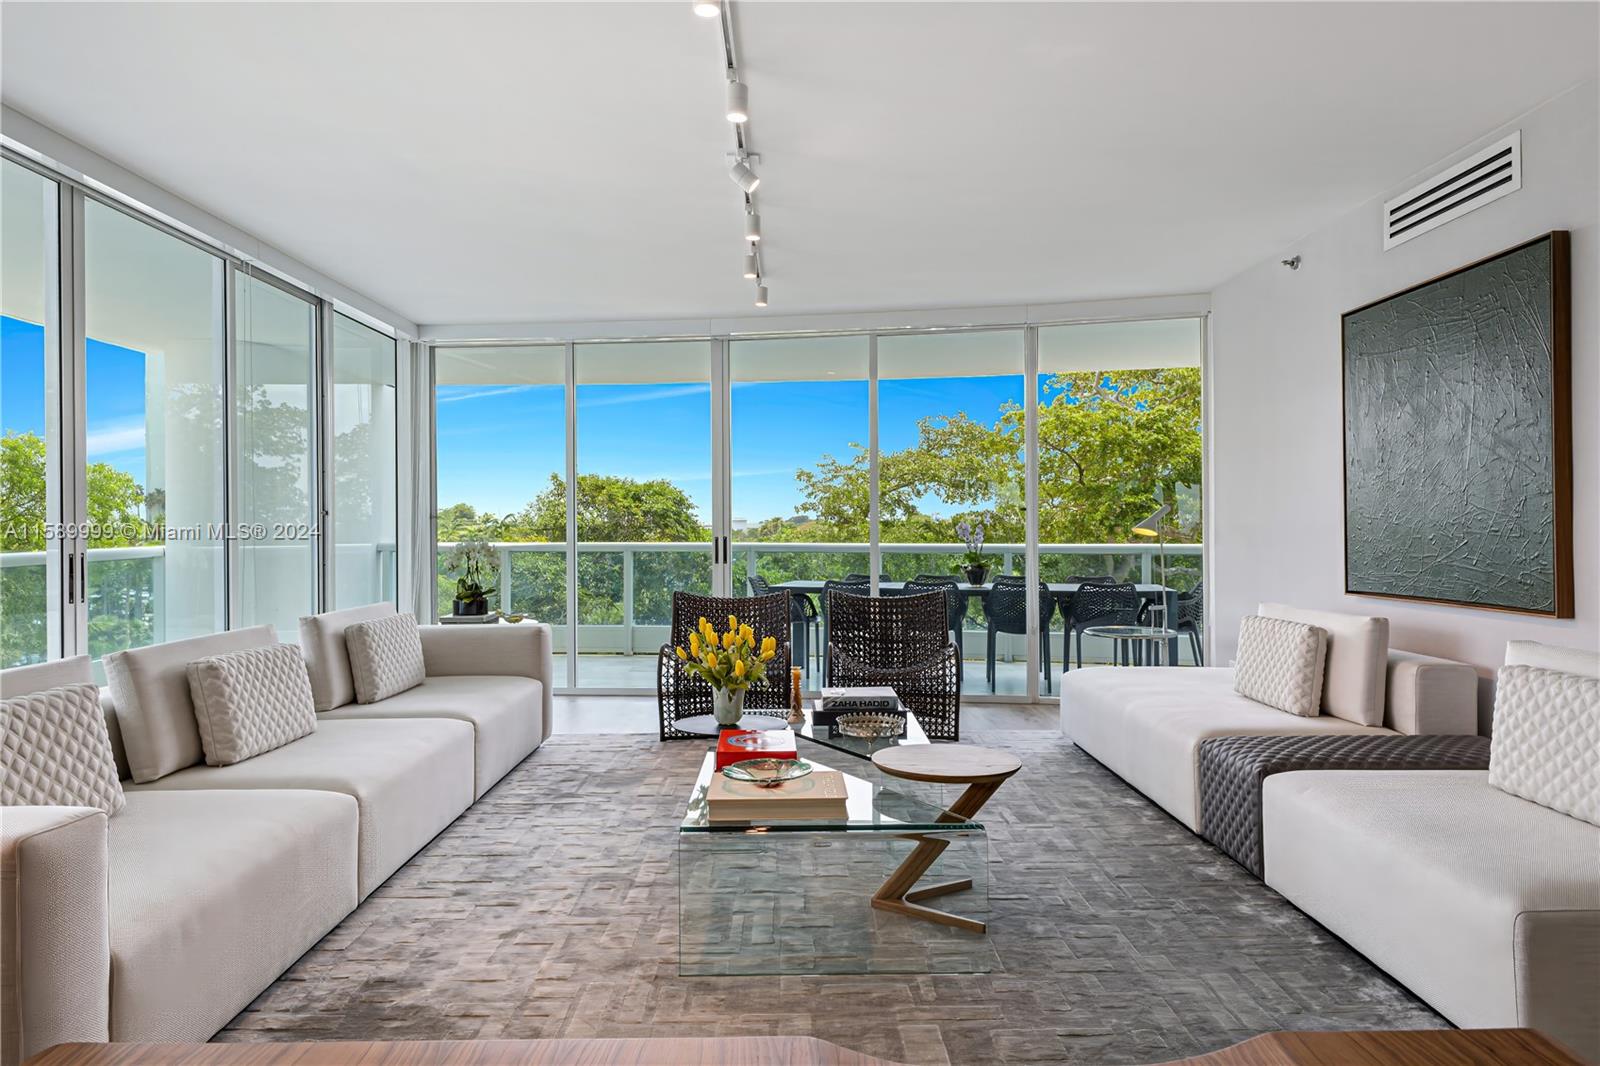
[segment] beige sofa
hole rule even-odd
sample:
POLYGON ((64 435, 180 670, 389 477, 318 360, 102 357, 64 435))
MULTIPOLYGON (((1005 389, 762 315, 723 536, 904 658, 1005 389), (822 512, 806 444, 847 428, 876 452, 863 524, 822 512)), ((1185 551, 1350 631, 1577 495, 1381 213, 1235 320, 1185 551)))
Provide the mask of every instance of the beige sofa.
MULTIPOLYGON (((314 692, 351 695, 318 715, 316 731, 280 748, 227 767, 202 766, 184 671, 191 659, 276 641, 265 626, 126 652, 106 664, 113 688, 126 699, 102 698, 128 803, 114 818, 83 808, 11 807, 0 811, 0 873, 6 906, 0 909, 0 1066, 62 1041, 203 1040, 211 1036, 380 884, 543 741, 550 731, 551 636, 547 626, 421 627, 428 677, 420 687, 368 706, 355 706, 342 630, 351 620, 394 611, 387 604, 303 620, 314 692)), ((5 697, 89 679, 89 662, 83 658, 0 672, 5 697)))
MULTIPOLYGON (((1562 1041, 1592 1061, 1600 1062, 1600 827, 1490 787, 1488 771, 1301 771, 1267 777, 1262 794, 1266 883, 1406 985, 1451 1021, 1463 1027, 1530 1027, 1562 1041)), ((1508 651, 1508 662, 1600 677, 1600 656, 1518 642, 1508 651)))
POLYGON ((1325 627, 1339 640, 1367 642, 1358 654, 1329 655, 1326 690, 1355 701, 1381 705, 1383 725, 1364 725, 1327 714, 1300 718, 1235 693, 1232 668, 1108 667, 1071 671, 1060 681, 1062 731, 1075 743, 1196 833, 1201 832, 1198 763, 1200 743, 1208 738, 1239 735, 1370 734, 1474 734, 1476 730, 1477 673, 1470 665, 1386 648, 1386 627, 1376 636, 1356 632, 1352 616, 1262 605, 1263 614, 1272 611, 1325 627))

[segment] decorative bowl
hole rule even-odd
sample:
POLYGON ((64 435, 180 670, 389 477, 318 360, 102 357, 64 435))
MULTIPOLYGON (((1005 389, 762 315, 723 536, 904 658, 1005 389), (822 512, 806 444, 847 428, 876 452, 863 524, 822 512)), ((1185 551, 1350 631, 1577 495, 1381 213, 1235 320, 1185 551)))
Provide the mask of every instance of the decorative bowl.
POLYGON ((804 760, 790 759, 762 758, 738 761, 722 768, 721 773, 732 780, 748 782, 769 788, 777 787, 785 782, 809 775, 813 769, 812 765, 804 760))
POLYGON ((905 732, 905 718, 900 714, 865 712, 852 712, 839 715, 835 721, 835 727, 840 734, 850 737, 862 739, 881 739, 902 736, 905 732))

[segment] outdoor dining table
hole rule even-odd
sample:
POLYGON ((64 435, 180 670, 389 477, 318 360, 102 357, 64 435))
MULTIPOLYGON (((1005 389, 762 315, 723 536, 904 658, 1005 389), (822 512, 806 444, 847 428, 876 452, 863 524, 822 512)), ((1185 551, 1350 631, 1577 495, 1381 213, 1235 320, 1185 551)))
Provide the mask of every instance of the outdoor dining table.
MULTIPOLYGON (((1167 619, 1175 616, 1176 590, 1161 584, 1139 583, 1134 585, 1142 603, 1165 602, 1167 619)), ((1071 597, 1079 590, 1080 582, 1046 582, 1046 588, 1058 605, 1064 620, 1069 610, 1071 597)), ((818 596, 824 591, 825 581, 818 579, 796 579, 784 582, 774 582, 771 587, 809 596, 818 596)), ((953 588, 969 598, 984 596, 993 586, 993 582, 974 584, 959 581, 953 588)), ((880 594, 895 595, 905 591, 906 581, 881 581, 879 585, 880 594)), ((1167 662, 1177 663, 1177 639, 1169 640, 1167 662)))

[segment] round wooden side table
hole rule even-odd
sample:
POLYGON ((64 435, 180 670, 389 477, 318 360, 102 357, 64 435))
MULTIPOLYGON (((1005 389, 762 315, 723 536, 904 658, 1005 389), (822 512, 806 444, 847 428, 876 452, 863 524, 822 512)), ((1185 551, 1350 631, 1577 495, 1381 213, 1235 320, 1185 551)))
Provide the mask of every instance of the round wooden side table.
MULTIPOLYGON (((905 745, 875 751, 871 760, 883 773, 908 780, 968 786, 940 821, 971 821, 1002 783, 1021 769, 1021 760, 1006 751, 976 746, 953 743, 949 744, 905 745)), ((916 884, 948 846, 949 840, 918 835, 918 846, 873 895, 872 907, 977 932, 986 932, 986 923, 924 906, 919 901, 972 888, 970 877, 917 889, 916 884)))

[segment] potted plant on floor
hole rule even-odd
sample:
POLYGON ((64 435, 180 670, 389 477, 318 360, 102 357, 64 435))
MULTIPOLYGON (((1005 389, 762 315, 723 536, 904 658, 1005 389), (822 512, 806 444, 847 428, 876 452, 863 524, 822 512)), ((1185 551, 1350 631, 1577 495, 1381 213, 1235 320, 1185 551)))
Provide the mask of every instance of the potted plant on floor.
POLYGON ((486 542, 479 540, 465 540, 454 545, 441 559, 441 565, 446 574, 456 578, 456 589, 451 614, 460 617, 488 616, 489 597, 497 591, 493 584, 499 573, 498 553, 486 542))
POLYGON ((956 531, 966 547, 959 569, 970 585, 982 585, 986 582, 990 566, 990 559, 982 553, 985 536, 985 525, 980 521, 975 522, 964 519, 957 523, 956 531))
POLYGON ((752 684, 766 684, 766 667, 776 654, 776 638, 769 635, 758 638, 750 625, 740 623, 735 615, 728 615, 728 630, 721 633, 704 617, 698 618, 697 631, 690 634, 688 647, 676 647, 675 651, 685 671, 707 682, 713 692, 713 714, 719 725, 725 728, 735 726, 743 716, 746 693, 752 684))

